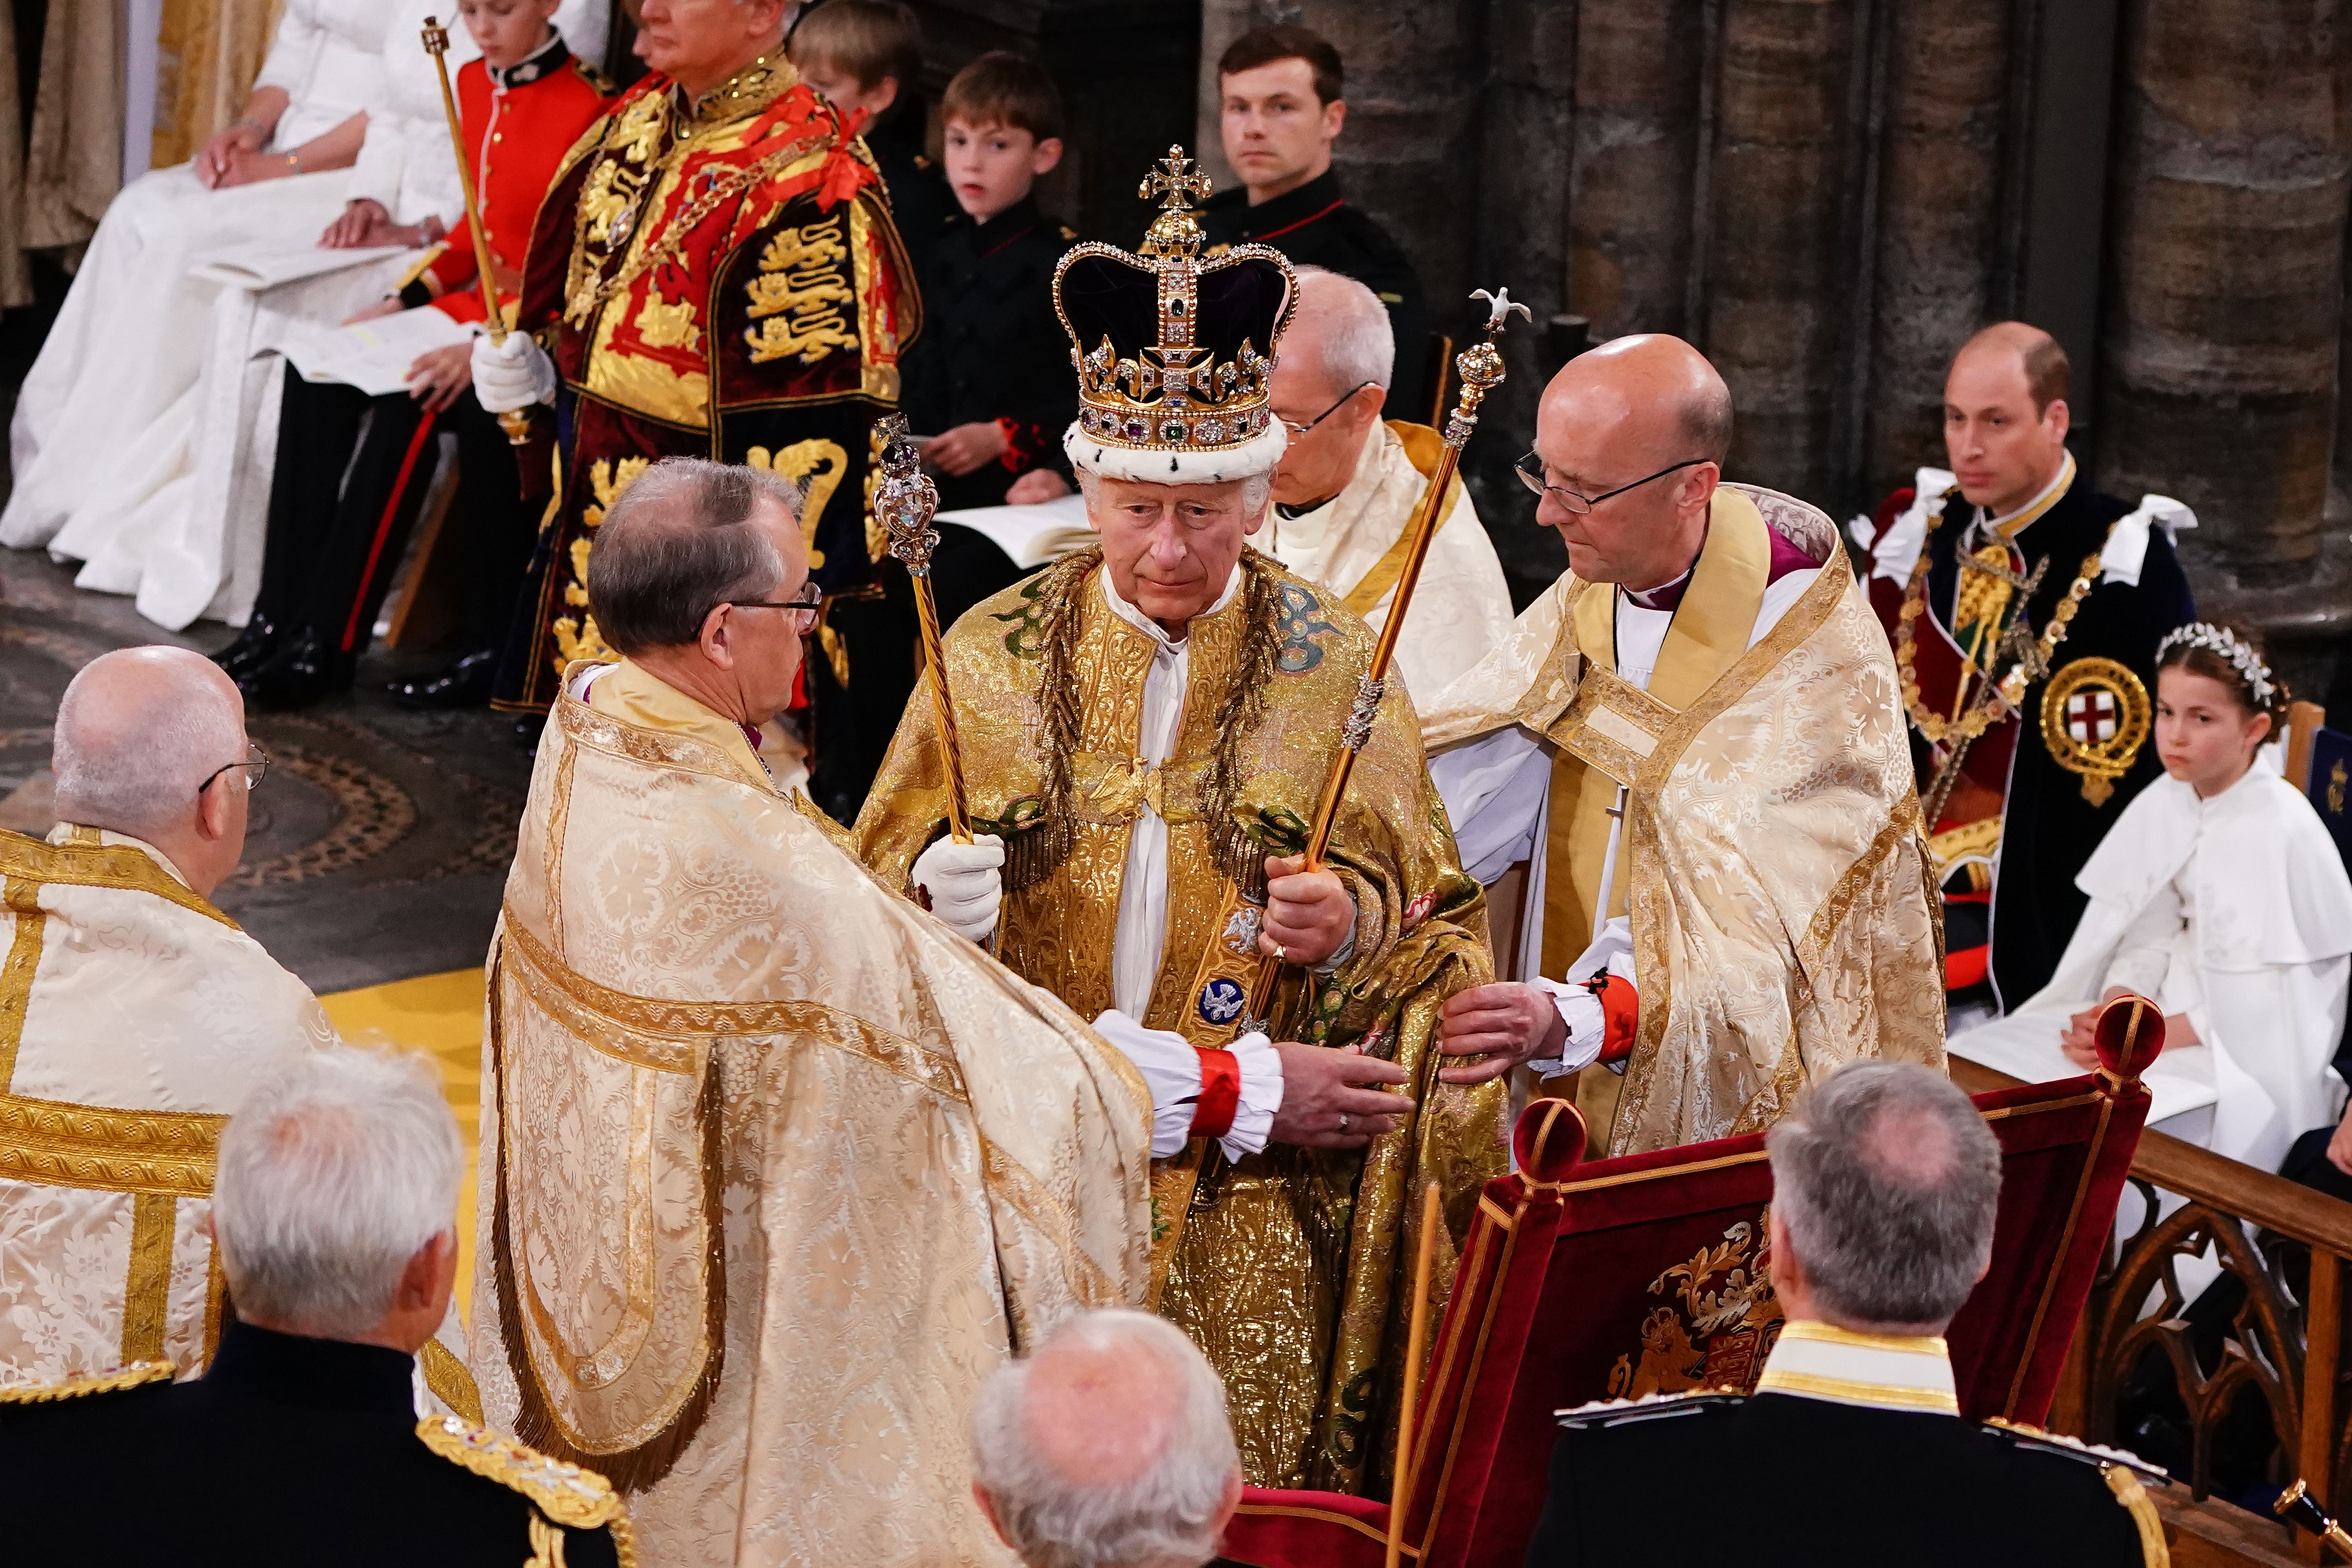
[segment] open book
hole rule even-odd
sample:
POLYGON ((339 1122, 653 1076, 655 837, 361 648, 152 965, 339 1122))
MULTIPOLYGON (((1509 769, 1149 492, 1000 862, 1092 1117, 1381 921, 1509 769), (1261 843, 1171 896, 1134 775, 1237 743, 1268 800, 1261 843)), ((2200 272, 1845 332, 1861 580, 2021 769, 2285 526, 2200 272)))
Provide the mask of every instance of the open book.
POLYGON ((287 338, 280 348, 306 381, 343 383, 373 396, 405 390, 408 370, 417 357, 429 350, 467 342, 478 330, 470 324, 457 322, 438 309, 426 305, 387 316, 342 326, 314 325, 287 338))
POLYGON ((1095 543, 1097 535, 1087 523, 1083 496, 1075 492, 1047 502, 948 510, 938 513, 936 521, 959 523, 989 536, 1017 566, 1029 570, 1095 543))
POLYGON ((190 275, 231 288, 253 290, 329 273, 383 258, 409 253, 404 247, 330 248, 312 243, 289 243, 281 238, 267 238, 245 242, 197 256, 191 264, 190 275))

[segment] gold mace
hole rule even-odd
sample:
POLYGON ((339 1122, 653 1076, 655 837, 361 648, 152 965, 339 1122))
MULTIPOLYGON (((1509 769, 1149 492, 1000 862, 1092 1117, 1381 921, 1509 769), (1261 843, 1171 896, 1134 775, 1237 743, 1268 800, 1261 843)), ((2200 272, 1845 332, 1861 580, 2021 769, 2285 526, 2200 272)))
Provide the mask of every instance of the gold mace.
POLYGON ((891 554, 907 566, 916 596, 926 675, 939 730, 940 759, 947 784, 950 833, 957 844, 972 842, 958 729, 947 679, 930 574, 930 562, 940 536, 931 525, 939 501, 935 482, 921 471, 919 452, 904 415, 894 413, 878 421, 874 430, 880 439, 883 477, 876 489, 874 510, 889 533, 891 554))
MULTIPOLYGON (((493 259, 482 222, 472 163, 468 156, 445 58, 449 43, 448 29, 428 16, 422 28, 423 45, 435 62, 453 148, 460 174, 467 220, 477 260, 479 289, 486 305, 486 328, 494 347, 501 342, 508 332, 495 284, 493 259)), ((530 440, 530 415, 526 408, 498 414, 497 420, 511 445, 521 447, 530 440)))
MULTIPOLYGON (((1478 407, 1488 392, 1506 379, 1506 369, 1496 342, 1513 310, 1531 321, 1527 306, 1510 300, 1507 289, 1475 291, 1469 298, 1486 300, 1489 308, 1484 338, 1455 357, 1454 365, 1461 384, 1458 400, 1443 434, 1443 446, 1412 523, 1410 546, 1367 673, 1361 677, 1305 849, 1304 871, 1320 869, 1357 755, 1369 741, 1396 645, 1465 445, 1476 427, 1478 407)), ((1271 1022, 1272 994, 1284 963, 1270 956, 1262 956, 1250 994, 1245 1027, 1264 1027, 1271 1022)))

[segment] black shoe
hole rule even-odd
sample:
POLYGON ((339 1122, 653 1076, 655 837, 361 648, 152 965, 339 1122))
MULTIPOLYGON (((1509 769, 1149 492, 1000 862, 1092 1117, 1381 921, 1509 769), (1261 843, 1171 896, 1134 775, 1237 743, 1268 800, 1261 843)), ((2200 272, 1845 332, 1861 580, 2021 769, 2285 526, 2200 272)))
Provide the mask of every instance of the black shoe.
POLYGON ((486 706, 491 695, 499 657, 497 649, 484 649, 466 655, 429 676, 388 683, 385 690, 394 702, 409 708, 440 710, 486 706))
POLYGON ((232 679, 241 681, 262 667, 275 653, 282 638, 284 628, 257 611, 250 617, 246 626, 231 644, 209 656, 232 679))
POLYGON ((266 664, 238 683, 249 703, 268 711, 303 708, 350 688, 357 662, 355 656, 332 647, 315 627, 304 627, 291 637, 266 664))

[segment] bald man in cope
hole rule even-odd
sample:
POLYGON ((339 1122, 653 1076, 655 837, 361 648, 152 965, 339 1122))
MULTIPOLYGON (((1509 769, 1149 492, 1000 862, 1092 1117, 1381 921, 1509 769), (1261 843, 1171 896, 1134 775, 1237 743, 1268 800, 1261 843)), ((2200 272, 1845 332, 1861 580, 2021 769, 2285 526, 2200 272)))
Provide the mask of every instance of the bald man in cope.
POLYGON ((1924 826, 1947 916, 1947 979, 1956 1023, 2014 1007, 2047 984, 2087 902, 2074 880, 2123 808, 2163 770, 2149 741, 2157 647, 2167 632, 2196 617, 2191 593, 2173 549, 2172 533, 2195 521, 2179 502, 2151 495, 2137 506, 2099 492, 2068 451, 2070 371, 2065 351, 2043 330, 2010 321, 1979 331, 1954 356, 1944 388, 1944 427, 1948 469, 1921 468, 1916 486, 1893 493, 1857 536, 1870 546, 1869 595, 1893 642, 1922 796, 1935 818, 1924 826), (2030 641, 2037 657, 2023 658, 2005 634, 2030 641), (2063 639, 2041 648, 2055 626, 2063 639))
POLYGON ((0 833, 0 1384, 58 1382, 145 1359, 201 1369, 219 1335, 222 1286, 207 1227, 214 1144, 226 1115, 254 1086, 334 1034, 312 994, 208 900, 242 856, 249 793, 268 765, 247 741, 238 690, 211 661, 189 650, 152 646, 108 653, 85 667, 68 688, 56 718, 53 757, 58 824, 45 841, 0 833))
POLYGON ((1916 803, 1889 651, 1826 515, 1785 494, 1720 479, 1734 418, 1727 389, 1704 356, 1675 337, 1645 334, 1616 340, 1563 367, 1540 401, 1535 448, 1518 465, 1541 521, 1562 534, 1571 570, 1517 619, 1506 645, 1432 700, 1423 732, 1467 869, 1488 883, 1520 861, 1528 868, 1517 942, 1496 956, 1500 983, 1456 994, 1442 1014, 1443 1050, 1478 1058, 1445 1075, 1467 1082, 1528 1062, 1541 1076, 1579 1072, 1575 1092, 1596 1140, 1615 1155, 1750 1131, 1774 1121, 1802 1087, 1859 1057, 1942 1063, 1943 1011, 1931 908, 1916 830, 1916 803))

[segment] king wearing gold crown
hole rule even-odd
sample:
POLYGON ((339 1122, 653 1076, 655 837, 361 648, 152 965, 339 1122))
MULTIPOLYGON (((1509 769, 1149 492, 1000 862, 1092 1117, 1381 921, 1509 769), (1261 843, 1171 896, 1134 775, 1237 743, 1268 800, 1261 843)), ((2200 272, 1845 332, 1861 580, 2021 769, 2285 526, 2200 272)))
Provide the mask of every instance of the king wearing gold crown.
POLYGON ((974 842, 949 837, 950 797, 933 707, 910 706, 855 830, 865 863, 1090 1019, 1153 1079, 1191 1080, 1171 1137, 1155 1137, 1150 1300, 1200 1343, 1225 1382, 1246 1476, 1258 1485, 1360 1489, 1371 1476, 1403 1356, 1402 1266, 1419 1239, 1407 1198, 1434 1178, 1448 1196, 1442 1255, 1466 1226, 1481 1183, 1502 1171, 1503 1084, 1441 1081, 1434 1020, 1446 997, 1488 978, 1483 893, 1464 873, 1423 760, 1412 700, 1394 680, 1378 700, 1319 867, 1301 854, 1376 641, 1356 617, 1244 542, 1262 522, 1286 432, 1268 409, 1268 381, 1296 289, 1278 252, 1244 245, 1205 262, 1188 201, 1207 188, 1174 148, 1145 188, 1167 200, 1139 256, 1099 244, 1076 246, 1058 266, 1055 296, 1078 372, 1083 412, 1065 436, 1099 542, 973 608, 944 637, 974 842), (1268 1017, 1251 1019, 1250 980, 1265 958, 1283 965, 1268 1017))

